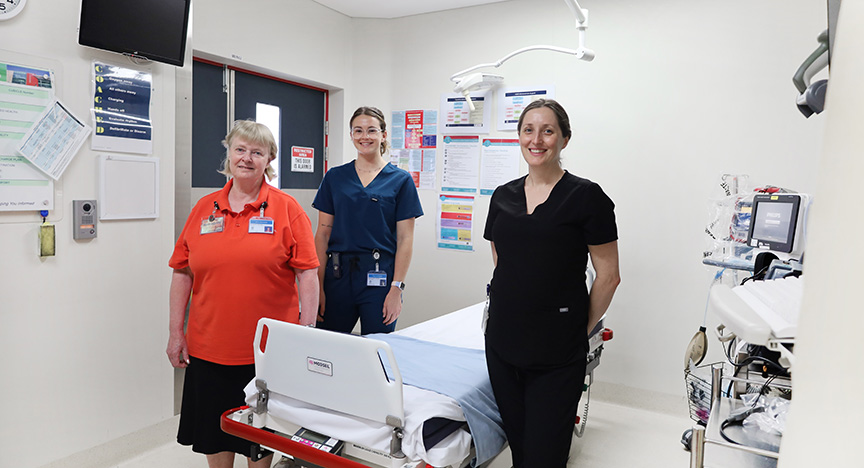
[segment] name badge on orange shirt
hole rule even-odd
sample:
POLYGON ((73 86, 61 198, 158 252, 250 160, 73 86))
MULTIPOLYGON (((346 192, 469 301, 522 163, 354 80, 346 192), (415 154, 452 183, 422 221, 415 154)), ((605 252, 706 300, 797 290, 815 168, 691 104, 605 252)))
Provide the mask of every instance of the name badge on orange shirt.
POLYGON ((213 233, 218 233, 224 231, 224 217, 219 217, 211 216, 202 220, 201 224, 200 233, 201 235, 213 233))
POLYGON ((274 234, 274 222, 272 218, 266 217, 252 217, 249 222, 249 226, 248 233, 253 233, 274 234))

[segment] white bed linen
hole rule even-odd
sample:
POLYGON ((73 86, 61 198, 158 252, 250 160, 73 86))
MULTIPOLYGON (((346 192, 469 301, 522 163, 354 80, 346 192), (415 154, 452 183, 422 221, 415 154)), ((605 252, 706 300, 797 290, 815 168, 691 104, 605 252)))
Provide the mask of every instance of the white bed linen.
POLYGON ((485 302, 481 302, 464 308, 394 332, 395 334, 449 346, 482 350, 485 349, 485 341, 482 327, 482 319, 485 302))
MULTIPOLYGON (((405 409, 404 436, 401 449, 410 460, 423 460, 435 466, 447 466, 460 463, 470 454, 471 440, 470 434, 465 430, 458 430, 451 434, 430 450, 426 451, 422 438, 423 423, 430 418, 439 417, 460 421, 465 420, 462 410, 452 398, 433 392, 406 385, 403 388, 403 400, 405 409)), ((369 420, 325 409, 271 391, 268 403, 268 416, 278 418, 340 440, 353 442, 389 454, 392 431, 392 427, 369 420)), ((257 391, 253 380, 245 389, 247 405, 256 409, 257 391)))

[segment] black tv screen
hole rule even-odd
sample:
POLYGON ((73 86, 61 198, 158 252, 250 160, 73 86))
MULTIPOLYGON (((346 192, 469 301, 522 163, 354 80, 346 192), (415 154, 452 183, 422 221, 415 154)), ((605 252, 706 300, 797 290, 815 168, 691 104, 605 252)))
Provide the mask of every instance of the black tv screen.
POLYGON ((184 60, 187 30, 191 0, 82 0, 82 4, 79 31, 79 44, 105 50, 142 57, 152 60, 178 66, 183 66, 184 60))

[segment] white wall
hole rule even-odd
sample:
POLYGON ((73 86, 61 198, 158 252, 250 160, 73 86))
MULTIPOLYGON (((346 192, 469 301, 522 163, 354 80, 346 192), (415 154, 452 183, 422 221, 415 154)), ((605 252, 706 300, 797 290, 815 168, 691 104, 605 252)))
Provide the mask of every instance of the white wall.
POLYGON ((796 353, 799 358, 793 376, 794 396, 786 433, 782 441, 780 467, 788 468, 856 466, 861 464, 860 444, 864 434, 860 421, 864 413, 857 398, 864 383, 864 376, 859 372, 862 349, 860 333, 864 328, 860 292, 864 274, 860 266, 864 260, 864 250, 846 240, 848 234, 855 238, 864 227, 860 202, 856 195, 864 169, 861 149, 864 145, 864 134, 860 131, 864 106, 864 63, 861 58, 864 33, 859 26, 864 20, 864 3, 847 1, 842 4, 831 68, 830 87, 826 104, 826 130, 817 186, 819 198, 812 217, 811 243, 807 255, 807 272, 796 353))
MULTIPOLYGON (((551 52, 532 52, 515 57, 495 71, 503 75, 507 86, 555 84, 557 98, 569 112, 575 136, 564 153, 567 170, 599 182, 616 203, 623 281, 610 308, 608 324, 616 333, 594 378, 602 382, 673 395, 683 395, 683 351, 702 321, 711 269, 700 265, 708 203, 723 172, 750 173, 754 182, 814 192, 824 117, 803 118, 794 105, 796 93, 790 78, 802 61, 817 47, 816 37, 827 25, 824 0, 747 2, 742 0, 721 3, 662 0, 653 2, 580 2, 590 13, 587 43, 598 55, 591 64, 551 52)), ((521 47, 540 43, 574 48, 578 43, 574 17, 561 0, 515 0, 503 3, 386 21, 358 21, 355 49, 355 83, 389 110, 437 108, 440 94, 453 91, 449 75, 476 64, 492 62, 521 47), (389 75, 368 68, 363 76, 363 64, 390 63, 389 75)), ((402 327, 481 300, 493 269, 487 241, 481 239, 489 197, 478 198, 474 253, 441 251, 434 247, 436 192, 420 192, 426 216, 418 220, 414 259, 409 273, 402 327)), ((514 138, 515 133, 493 132, 493 136, 514 138)))
MULTIPOLYGON (((708 3, 679 0, 604 2, 582 1, 591 13, 587 44, 598 52, 594 63, 576 62, 564 55, 544 51, 519 56, 499 69, 509 86, 553 83, 572 118, 575 135, 565 154, 565 166, 573 173, 598 181, 617 204, 623 282, 610 311, 609 324, 617 333, 596 376, 600 382, 654 395, 682 396, 682 350, 701 321, 711 271, 700 264, 708 197, 722 172, 748 172, 756 183, 778 185, 816 194, 824 115, 804 119, 795 108, 791 74, 816 45, 815 38, 826 24, 824 0, 708 3)), ((173 407, 172 373, 163 352, 167 335, 167 260, 173 244, 173 68, 155 64, 156 153, 162 160, 162 217, 157 221, 101 223, 98 240, 72 242, 68 216, 58 219, 58 257, 41 261, 35 256, 36 217, 0 215, 0 241, 6 247, 0 268, 0 370, 7 414, 0 426, 0 466, 38 466, 169 418, 173 407)), ((193 46, 198 55, 330 89, 331 166, 352 159, 355 152, 347 135, 347 118, 358 105, 376 105, 386 112, 412 108, 437 108, 440 94, 452 90, 449 74, 477 63, 495 60, 519 47, 540 43, 571 47, 577 45, 573 17, 560 0, 522 0, 392 20, 352 20, 308 0, 248 1, 243 9, 226 0, 196 2, 193 46)), ((481 300, 493 266, 481 231, 489 199, 479 198, 475 253, 442 252, 434 248, 435 192, 420 192, 426 215, 419 220, 401 327, 481 300)), ((20 17, 0 25, 3 37, 25 37, 4 46, 59 62, 63 68, 62 97, 75 113, 86 116, 90 58, 119 60, 118 56, 76 46, 77 3, 54 0, 30 3, 20 17), (53 34, 32 34, 49 28, 53 34)), ((72 199, 96 197, 94 153, 84 148, 72 164, 63 180, 61 212, 67 213, 72 199)))
MULTIPOLYGON (((174 97, 174 67, 156 64, 146 67, 153 75, 153 156, 160 158, 160 218, 153 220, 100 222, 97 238, 89 241, 72 240, 71 200, 98 198, 96 153, 86 144, 67 168, 56 191, 55 208, 48 219, 56 225, 56 256, 40 260, 37 249, 38 214, 0 213, 0 244, 4 247, 0 267, 0 398, 6 404, 0 427, 0 465, 32 468, 162 421, 172 415, 172 373, 163 354, 167 336, 168 251, 173 243, 174 97)), ((0 34, 4 39, 0 59, 39 64, 44 63, 57 69, 58 96, 71 111, 88 122, 91 103, 91 60, 96 59, 132 68, 137 67, 122 56, 78 46, 77 31, 80 2, 53 0, 30 3, 16 18, 0 23, 0 34)))
POLYGON ((211 55, 242 68, 275 72, 276 76, 330 89, 345 89, 350 84, 352 63, 348 45, 352 39, 352 20, 345 16, 310 0, 289 0, 277 3, 260 0, 245 3, 244 8, 237 8, 236 3, 229 0, 209 0, 195 4, 193 21, 195 25, 193 44, 197 55, 205 57, 211 55))

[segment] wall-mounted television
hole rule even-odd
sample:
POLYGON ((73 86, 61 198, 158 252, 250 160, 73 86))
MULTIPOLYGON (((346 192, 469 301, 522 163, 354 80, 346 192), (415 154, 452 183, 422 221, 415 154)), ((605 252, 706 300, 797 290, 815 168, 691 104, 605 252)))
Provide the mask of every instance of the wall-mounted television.
POLYGON ((191 0, 82 0, 78 42, 82 45, 152 60, 183 67, 191 0))

